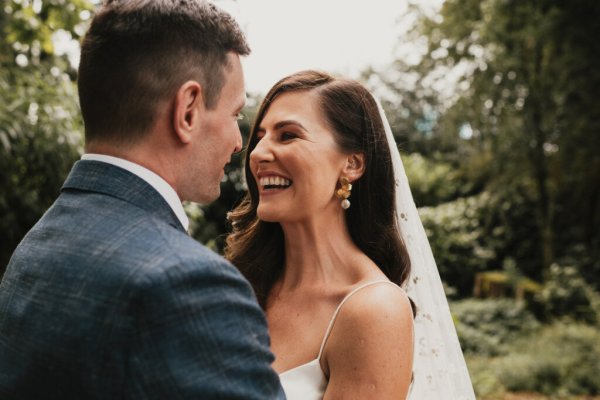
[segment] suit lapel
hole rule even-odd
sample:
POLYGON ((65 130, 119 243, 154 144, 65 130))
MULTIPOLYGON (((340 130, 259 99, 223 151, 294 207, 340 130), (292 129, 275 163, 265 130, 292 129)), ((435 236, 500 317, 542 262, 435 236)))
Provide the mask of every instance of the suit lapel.
POLYGON ((154 188, 141 178, 130 172, 114 165, 102 162, 89 160, 80 160, 75 163, 61 190, 75 189, 105 194, 128 202, 157 215, 171 225, 185 233, 185 230, 166 201, 154 188))

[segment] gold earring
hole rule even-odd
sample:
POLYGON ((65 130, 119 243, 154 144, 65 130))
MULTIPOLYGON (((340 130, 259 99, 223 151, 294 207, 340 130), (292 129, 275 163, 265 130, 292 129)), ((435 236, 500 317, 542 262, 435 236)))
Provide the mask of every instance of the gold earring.
POLYGON ((337 197, 343 200, 341 202, 341 207, 345 210, 349 208, 350 206, 350 201, 347 199, 350 197, 352 186, 346 177, 342 177, 341 179, 340 177, 340 183, 341 187, 336 192, 337 197))

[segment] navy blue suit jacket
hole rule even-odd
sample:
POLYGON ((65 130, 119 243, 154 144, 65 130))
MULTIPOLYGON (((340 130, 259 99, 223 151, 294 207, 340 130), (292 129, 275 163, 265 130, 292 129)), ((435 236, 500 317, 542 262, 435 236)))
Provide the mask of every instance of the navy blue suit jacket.
POLYGON ((16 249, 0 286, 0 399, 260 399, 283 398, 278 377, 270 366, 272 360, 265 318, 248 283, 231 264, 193 240, 185 231, 166 201, 145 181, 123 169, 98 161, 80 161, 75 164, 57 200, 16 249))

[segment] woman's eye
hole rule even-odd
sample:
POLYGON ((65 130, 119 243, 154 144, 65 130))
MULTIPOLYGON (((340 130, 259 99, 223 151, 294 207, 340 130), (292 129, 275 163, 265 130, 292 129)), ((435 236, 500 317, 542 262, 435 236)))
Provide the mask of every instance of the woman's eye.
POLYGON ((295 133, 287 132, 283 132, 281 135, 281 140, 284 141, 290 140, 298 137, 297 136, 295 133))

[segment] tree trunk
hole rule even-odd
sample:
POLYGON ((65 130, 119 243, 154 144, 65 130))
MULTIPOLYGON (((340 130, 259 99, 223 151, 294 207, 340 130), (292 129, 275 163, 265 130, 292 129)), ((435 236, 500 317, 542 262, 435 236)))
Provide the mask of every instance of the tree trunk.
POLYGON ((543 66, 542 44, 537 42, 531 55, 533 56, 529 79, 530 84, 529 93, 524 111, 525 115, 525 128, 532 139, 530 143, 530 159, 533 169, 533 177, 536 184, 538 207, 538 222, 540 230, 541 246, 541 260, 543 268, 548 268, 554 260, 554 248, 553 244, 554 238, 553 224, 554 204, 548 183, 548 167, 544 149, 547 137, 543 124, 546 110, 543 103, 549 100, 550 94, 545 92, 543 82, 542 70, 543 66))

